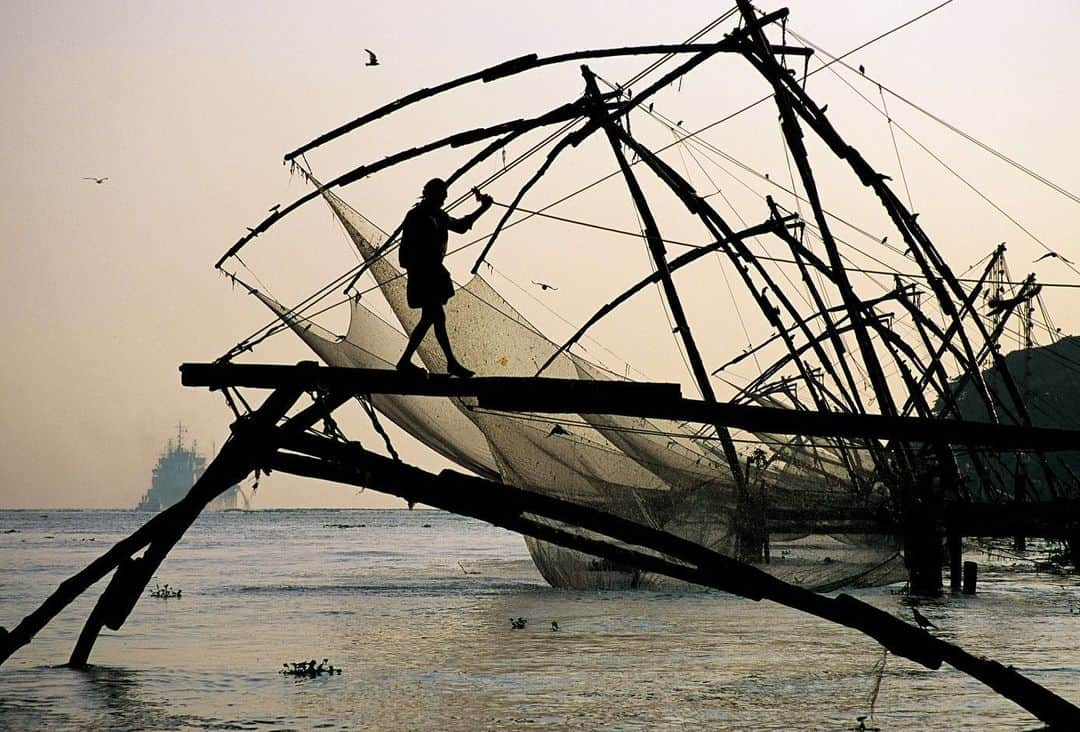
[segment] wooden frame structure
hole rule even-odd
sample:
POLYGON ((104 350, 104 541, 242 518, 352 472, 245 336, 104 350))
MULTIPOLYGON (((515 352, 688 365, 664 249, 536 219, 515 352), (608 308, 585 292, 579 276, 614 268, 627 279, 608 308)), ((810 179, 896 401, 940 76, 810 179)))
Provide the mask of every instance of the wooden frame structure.
MULTIPOLYGON (((925 231, 872 166, 841 135, 776 56, 810 55, 809 49, 768 42, 763 28, 788 17, 786 9, 758 17, 748 0, 736 0, 743 24, 718 43, 646 46, 578 52, 542 59, 532 54, 408 95, 321 136, 286 156, 287 160, 428 97, 477 81, 487 83, 551 64, 639 54, 683 54, 689 58, 635 96, 601 92, 589 67, 582 67, 586 90, 580 99, 535 117, 468 130, 358 166, 272 214, 226 252, 218 266, 299 206, 331 190, 437 149, 489 141, 448 178, 451 183, 525 133, 552 125, 584 122, 562 138, 517 193, 472 269, 476 271, 525 195, 565 151, 603 131, 644 227, 644 235, 656 272, 603 308, 551 357, 559 355, 607 313, 652 281, 660 283, 702 400, 684 398, 678 385, 531 378, 420 379, 394 372, 321 367, 311 362, 291 366, 220 363, 183 365, 183 384, 231 392, 240 388, 273 389, 261 407, 238 418, 226 443, 188 495, 66 581, 35 611, 10 631, 0 628, 0 664, 26 643, 76 597, 113 571, 75 645, 69 664, 84 667, 102 628, 121 628, 161 562, 212 499, 253 471, 273 470, 365 487, 475 518, 568 548, 756 600, 772 600, 863 632, 893 652, 934 669, 946 662, 1008 697, 1051 726, 1080 729, 1080 709, 1011 669, 973 655, 845 594, 830 598, 780 581, 746 562, 762 556, 762 527, 749 519, 737 523, 738 558, 728 557, 670 534, 585 506, 447 470, 436 475, 372 452, 328 428, 321 434, 313 427, 353 397, 383 393, 475 398, 480 408, 506 411, 596 413, 699 422, 715 429, 747 515, 757 506, 729 433, 730 428, 835 438, 841 457, 850 463, 843 440, 867 449, 880 476, 887 478, 898 516, 824 517, 902 534, 913 591, 933 593, 941 588, 941 537, 948 535, 957 580, 959 537, 1000 532, 1080 537, 1080 506, 1064 498, 1054 509, 948 502, 940 486, 955 486, 959 473, 950 447, 1033 451, 1051 488, 1056 482, 1043 451, 1080 449, 1080 431, 1035 428, 996 344, 1011 310, 1038 292, 1032 281, 988 328, 975 311, 975 300, 1001 249, 971 292, 964 290, 925 231), (718 53, 740 53, 768 83, 824 248, 823 259, 791 233, 801 223, 768 199, 768 220, 737 233, 676 171, 634 138, 621 122, 645 100, 718 53), (670 272, 716 250, 728 257, 787 352, 757 380, 762 384, 790 364, 808 388, 813 409, 779 409, 717 400, 670 272), (949 323, 943 328, 922 313, 909 286, 872 300, 860 299, 849 279, 829 224, 803 139, 805 125, 875 194, 901 235, 949 323), (660 227, 625 152, 630 151, 670 189, 715 241, 690 254, 668 260, 660 227), (775 236, 790 249, 818 312, 802 313, 743 242, 755 235, 775 236), (942 361, 947 355, 962 364, 991 422, 965 421, 942 361), (891 333, 877 305, 896 301, 912 315, 928 359, 891 333), (847 361, 845 334, 852 332, 880 414, 869 414, 847 361), (1004 377, 1008 399, 992 394, 980 371, 989 358, 1004 377), (884 359, 898 368, 906 392, 898 399, 885 376, 884 359), (943 400, 949 420, 937 415, 923 394, 928 386, 943 400), (813 273, 838 292, 842 305, 831 308, 813 273), (304 393, 313 394, 311 405, 289 414, 304 393), (1019 424, 1000 424, 998 410, 1009 410, 1019 424), (924 472, 932 463, 938 489, 924 472)), ((991 480, 976 451, 974 469, 991 480)), ((790 515, 778 518, 794 522, 810 518, 790 515)))

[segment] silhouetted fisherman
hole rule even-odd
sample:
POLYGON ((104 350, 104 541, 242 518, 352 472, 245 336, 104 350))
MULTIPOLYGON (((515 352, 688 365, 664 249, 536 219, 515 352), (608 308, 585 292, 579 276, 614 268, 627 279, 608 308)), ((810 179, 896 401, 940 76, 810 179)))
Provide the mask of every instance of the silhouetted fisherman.
POLYGON ((475 373, 460 364, 455 357, 446 331, 444 305, 454 293, 450 275, 443 263, 447 248, 448 232, 465 233, 492 204, 492 197, 476 192, 480 205, 476 211, 459 219, 452 217, 440 208, 447 197, 447 185, 442 179, 433 178, 424 185, 421 200, 405 215, 398 261, 407 272, 407 299, 410 307, 422 310, 421 317, 410 335, 408 344, 397 365, 397 369, 409 373, 422 373, 423 369, 411 363, 411 359, 429 328, 434 326, 436 338, 446 357, 448 374, 461 377, 471 377, 475 373))

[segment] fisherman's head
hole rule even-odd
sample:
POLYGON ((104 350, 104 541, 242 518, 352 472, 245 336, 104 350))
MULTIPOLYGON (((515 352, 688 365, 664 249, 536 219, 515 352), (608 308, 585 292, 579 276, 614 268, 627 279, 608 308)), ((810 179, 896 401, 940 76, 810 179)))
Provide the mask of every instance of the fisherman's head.
POLYGON ((442 178, 434 178, 426 182, 422 190, 423 200, 439 206, 444 202, 447 196, 447 184, 442 178))

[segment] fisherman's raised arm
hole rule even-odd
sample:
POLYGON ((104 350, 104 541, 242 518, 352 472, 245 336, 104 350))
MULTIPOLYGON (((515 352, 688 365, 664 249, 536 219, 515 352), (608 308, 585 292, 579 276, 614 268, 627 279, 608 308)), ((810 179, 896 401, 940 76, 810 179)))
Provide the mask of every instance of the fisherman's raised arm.
POLYGON ((467 232, 479 217, 491 207, 493 200, 491 196, 486 194, 481 194, 477 192, 477 197, 480 202, 479 207, 473 212, 461 218, 448 217, 447 223, 448 229, 460 234, 467 232))

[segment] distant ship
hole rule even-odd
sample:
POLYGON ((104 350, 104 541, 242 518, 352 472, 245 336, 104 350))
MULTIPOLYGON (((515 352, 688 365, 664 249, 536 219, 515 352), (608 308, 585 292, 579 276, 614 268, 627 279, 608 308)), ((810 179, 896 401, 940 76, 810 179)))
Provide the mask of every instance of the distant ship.
MULTIPOLYGON (((159 457, 153 470, 151 486, 140 500, 136 510, 160 511, 176 503, 187 494, 193 485, 204 472, 207 460, 205 456, 198 453, 197 443, 193 442, 190 447, 184 445, 183 436, 186 431, 182 424, 177 424, 177 440, 169 440, 165 450, 159 457)), ((208 506, 209 510, 233 510, 249 508, 247 498, 239 489, 239 485, 233 485, 208 506)))

